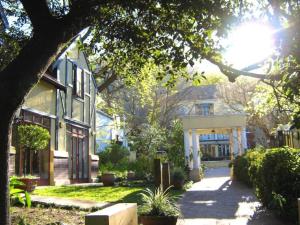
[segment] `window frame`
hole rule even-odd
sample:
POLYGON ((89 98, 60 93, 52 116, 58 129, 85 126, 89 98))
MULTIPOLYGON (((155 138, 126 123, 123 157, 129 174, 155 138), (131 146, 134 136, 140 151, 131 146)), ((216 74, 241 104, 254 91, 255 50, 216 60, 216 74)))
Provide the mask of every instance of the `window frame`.
POLYGON ((72 69, 73 87, 73 96, 76 96, 77 98, 84 99, 84 70, 76 65, 77 64, 73 64, 72 69), (80 82, 78 82, 78 80, 79 76, 81 77, 80 82), (78 71, 81 71, 80 75, 79 75, 78 71), (80 86, 80 90, 79 88, 80 86))

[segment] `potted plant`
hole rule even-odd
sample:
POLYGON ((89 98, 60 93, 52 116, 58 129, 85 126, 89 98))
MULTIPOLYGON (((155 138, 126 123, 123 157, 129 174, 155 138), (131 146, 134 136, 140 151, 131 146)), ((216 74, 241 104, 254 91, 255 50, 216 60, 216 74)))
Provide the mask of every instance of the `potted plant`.
POLYGON ((101 181, 102 181, 104 186, 113 186, 116 178, 115 175, 115 173, 111 172, 103 172, 101 177, 101 181))
POLYGON ((186 180, 186 175, 183 169, 179 168, 175 168, 172 173, 172 183, 175 189, 181 190, 183 188, 185 180, 186 180))
POLYGON ((133 171, 128 171, 127 174, 127 179, 130 180, 134 180, 135 178, 135 172, 133 171))
POLYGON ((30 192, 34 190, 37 185, 39 178, 35 176, 30 176, 32 175, 26 176, 28 171, 30 175, 31 174, 32 160, 32 152, 35 152, 46 149, 49 143, 50 136, 49 131, 37 125, 30 125, 27 124, 23 125, 19 125, 18 127, 18 131, 19 143, 21 147, 21 149, 25 151, 24 152, 23 173, 24 177, 18 179, 25 185, 21 185, 20 188, 24 189, 26 191, 30 192), (26 170, 29 168, 29 171, 26 170))
POLYGON ((143 204, 139 207, 140 223, 144 225, 176 225, 179 214, 179 210, 176 205, 175 198, 171 196, 168 192, 169 188, 164 191, 160 188, 157 188, 154 192, 149 189, 145 189, 145 193, 141 193, 143 204))

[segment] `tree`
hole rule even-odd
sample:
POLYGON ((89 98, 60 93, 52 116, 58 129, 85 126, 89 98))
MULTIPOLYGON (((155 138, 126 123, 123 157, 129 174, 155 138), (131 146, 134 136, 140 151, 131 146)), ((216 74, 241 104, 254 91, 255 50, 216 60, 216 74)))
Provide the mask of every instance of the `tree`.
POLYGON ((50 138, 50 136, 49 131, 44 128, 37 125, 19 125, 18 128, 19 143, 22 148, 24 148, 25 153, 24 160, 24 176, 26 176, 26 169, 28 165, 28 162, 30 166, 30 163, 31 157, 27 157, 27 152, 30 151, 35 151, 44 150, 47 146, 49 142, 50 138))
MULTIPOLYGON (((11 125, 16 111, 23 102, 25 97, 33 86, 38 82, 50 65, 70 41, 83 29, 90 26, 92 37, 90 44, 104 59, 112 55, 118 55, 120 60, 118 68, 120 72, 125 61, 130 59, 132 70, 140 68, 144 62, 151 58, 157 63, 172 62, 172 68, 184 67, 188 63, 193 64, 194 59, 200 60, 205 55, 214 55, 214 44, 215 36, 211 33, 216 30, 218 35, 223 35, 231 20, 235 6, 233 1, 202 1, 198 0, 192 1, 134 1, 72 0, 60 2, 56 0, 50 1, 42 0, 38 1, 24 0, 17 1, 3 0, 4 13, 17 18, 15 26, 9 30, 1 30, 1 37, 7 37, 1 47, 1 59, 8 58, 1 60, 0 85, 0 104, 6 109, 1 111, 0 136, 0 165, 0 224, 9 224, 8 171, 9 148, 11 132, 11 125), (10 55, 6 54, 11 47, 13 51, 10 55)), ((177 78, 172 69, 169 71, 170 80, 177 78)))
POLYGON ((243 112, 247 113, 247 126, 254 132, 258 128, 262 131, 263 135, 256 139, 257 144, 267 147, 270 136, 278 126, 280 124, 285 124, 290 121, 291 117, 292 106, 282 99, 280 99, 280 103, 284 106, 286 110, 278 106, 272 87, 258 79, 252 79, 250 78, 238 77, 234 83, 229 82, 218 85, 218 97, 222 99, 226 105, 230 107, 234 112, 243 113, 243 112))

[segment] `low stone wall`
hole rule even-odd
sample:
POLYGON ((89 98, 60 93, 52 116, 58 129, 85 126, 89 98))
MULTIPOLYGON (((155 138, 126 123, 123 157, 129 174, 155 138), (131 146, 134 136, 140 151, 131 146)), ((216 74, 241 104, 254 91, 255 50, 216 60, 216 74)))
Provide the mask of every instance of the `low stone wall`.
POLYGON ((218 161, 202 161, 203 164, 208 168, 215 168, 224 167, 228 167, 228 166, 230 162, 230 160, 222 160, 218 161))
POLYGON ((85 225, 136 225, 138 224, 137 215, 137 204, 135 203, 120 203, 106 208, 102 210, 86 215, 85 220, 85 225))
POLYGON ((70 183, 70 181, 68 173, 68 152, 63 152, 55 151, 54 154, 54 177, 55 185, 68 184, 70 183))
POLYGON ((90 177, 91 181, 95 180, 97 177, 99 169, 99 157, 96 155, 90 155, 90 177))
POLYGON ((11 176, 15 175, 15 161, 16 155, 14 153, 10 153, 9 160, 9 176, 11 176))

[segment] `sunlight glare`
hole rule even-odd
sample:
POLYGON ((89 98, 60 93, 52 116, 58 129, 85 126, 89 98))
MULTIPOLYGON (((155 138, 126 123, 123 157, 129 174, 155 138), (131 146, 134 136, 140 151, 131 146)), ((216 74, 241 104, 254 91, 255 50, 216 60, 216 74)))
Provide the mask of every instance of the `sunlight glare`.
POLYGON ((228 63, 239 69, 261 61, 274 53, 274 47, 273 32, 270 26, 260 23, 248 23, 242 25, 238 27, 229 34, 227 42, 228 46, 227 50, 223 56, 228 63))

